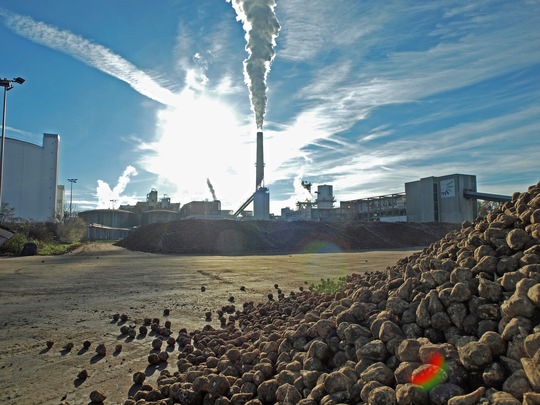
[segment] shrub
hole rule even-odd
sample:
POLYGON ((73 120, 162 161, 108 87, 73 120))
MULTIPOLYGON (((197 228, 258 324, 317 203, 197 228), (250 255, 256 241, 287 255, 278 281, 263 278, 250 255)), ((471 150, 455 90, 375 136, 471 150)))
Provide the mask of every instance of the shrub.
POLYGON ((64 243, 73 243, 81 241, 84 237, 86 233, 86 224, 82 218, 76 217, 70 217, 72 218, 67 218, 64 222, 57 224, 57 235, 60 241, 64 243))
POLYGON ((10 239, 0 246, 0 253, 4 255, 18 256, 21 255, 23 249, 25 244, 29 242, 29 241, 25 235, 21 233, 15 233, 10 239))
POLYGON ((28 232, 28 237, 31 239, 38 240, 45 243, 50 243, 56 240, 55 230, 55 223, 51 221, 43 222, 34 221, 30 221, 30 224, 28 232))
POLYGON ((338 280, 329 278, 325 279, 321 279, 320 283, 315 285, 316 284, 311 284, 309 288, 310 290, 315 291, 322 294, 331 294, 338 291, 342 289, 348 279, 345 277, 341 277, 337 279, 338 280))

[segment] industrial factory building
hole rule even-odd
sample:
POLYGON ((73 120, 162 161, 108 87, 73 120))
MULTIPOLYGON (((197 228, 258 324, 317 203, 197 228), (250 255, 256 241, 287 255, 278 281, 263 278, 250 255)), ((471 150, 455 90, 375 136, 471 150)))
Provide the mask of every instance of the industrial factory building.
POLYGON ((131 232, 134 226, 135 214, 132 212, 120 209, 97 209, 95 210, 84 211, 77 214, 88 224, 87 239, 90 240, 111 240, 124 238, 131 232))
POLYGON ((14 215, 21 218, 42 221, 54 220, 58 215, 63 213, 64 197, 64 187, 58 185, 58 165, 60 137, 56 134, 44 134, 42 144, 40 145, 6 137, 4 147, 4 161, 2 177, 2 203, 7 203, 10 207, 15 209, 14 215))
POLYGON ((177 219, 180 207, 180 203, 172 203, 170 198, 166 193, 159 200, 158 196, 158 192, 156 189, 152 189, 148 194, 145 202, 137 202, 134 206, 130 205, 121 205, 119 209, 133 214, 131 217, 131 222, 132 226, 143 226, 153 223, 168 222, 177 219))
POLYGON ((395 222, 399 221, 416 222, 442 222, 459 223, 465 220, 471 220, 477 217, 477 207, 476 200, 465 195, 465 191, 476 192, 476 179, 475 175, 453 174, 439 177, 428 177, 412 182, 405 183, 405 192, 378 196, 350 201, 342 201, 340 206, 343 211, 352 214, 353 220, 395 222))
POLYGON ((127 236, 133 229, 155 223, 163 223, 183 219, 219 219, 232 218, 230 211, 222 211, 220 200, 210 201, 194 201, 187 203, 181 207, 180 203, 173 203, 166 193, 159 199, 157 190, 153 189, 147 194, 145 202, 138 202, 134 205, 122 205, 117 209, 98 209, 81 212, 79 216, 88 224, 88 240, 97 240, 120 239, 127 236))
MULTIPOLYGON (((307 220, 323 221, 327 222, 332 221, 342 221, 341 210, 334 209, 335 198, 333 194, 333 186, 324 184, 325 185, 319 185, 316 192, 317 197, 314 201, 310 200, 302 201, 297 202, 297 210, 293 211, 288 208, 281 209, 281 219, 288 221, 307 220)), ((311 184, 303 182, 303 186, 311 193, 311 184)))
POLYGON ((476 175, 454 174, 438 177, 429 177, 405 184, 407 203, 407 222, 441 222, 458 223, 476 218, 478 214, 477 207, 477 200, 491 201, 502 203, 511 201, 511 196, 478 192, 477 188, 476 175))
POLYGON ((455 174, 439 177, 427 177, 413 182, 405 183, 405 190, 407 201, 407 222, 443 222, 458 223, 476 218, 477 214, 477 206, 476 199, 468 197, 466 192, 477 192, 476 176, 459 174, 455 174))
POLYGON ((477 192, 476 176, 464 174, 453 174, 437 177, 427 177, 416 181, 405 183, 405 192, 345 201, 341 201, 339 208, 333 208, 334 198, 332 194, 332 186, 325 185, 319 187, 318 195, 315 201, 298 202, 296 212, 289 209, 282 209, 281 218, 286 221, 303 220, 328 221, 353 221, 410 222, 439 222, 460 223, 466 220, 474 220, 477 216, 477 200, 484 200, 500 202, 510 201, 510 196, 483 193, 477 192))
POLYGON ((394 222, 403 222, 407 221, 406 208, 406 198, 405 193, 395 193, 391 194, 340 202, 340 209, 344 216, 350 220, 371 221, 394 222))
MULTIPOLYGON (((438 177, 427 177, 416 181, 405 183, 405 192, 345 201, 341 201, 338 208, 333 207, 336 202, 333 192, 333 186, 326 184, 317 186, 316 199, 297 202, 297 210, 286 208, 281 210, 281 221, 322 221, 327 222, 352 221, 411 222, 440 222, 457 223, 477 218, 477 199, 502 202, 509 201, 512 197, 477 192, 476 175, 453 174, 438 177)), ((159 223, 182 219, 230 219, 242 214, 243 219, 269 219, 269 198, 268 189, 262 185, 262 177, 257 176, 258 189, 233 215, 228 211, 221 210, 221 201, 193 201, 181 207, 179 203, 171 203, 170 198, 165 195, 159 200, 155 188, 148 194, 146 202, 138 202, 135 206, 123 205, 118 209, 102 209, 83 212, 79 214, 89 225, 88 238, 92 240, 97 239, 118 239, 126 236, 135 228, 154 223, 159 223), (253 201, 254 213, 250 216, 245 209, 253 201)), ((311 193, 311 183, 303 182, 304 187, 311 193)))
POLYGON ((171 203, 170 199, 166 194, 159 200, 157 190, 153 189, 147 195, 146 202, 138 202, 134 205, 122 205, 117 209, 100 209, 85 211, 78 214, 88 225, 88 240, 113 239, 119 239, 125 237, 135 228, 155 223, 159 223, 168 222, 179 218, 180 203, 171 203))
POLYGON ((188 219, 207 219, 211 218, 213 219, 220 218, 222 214, 221 203, 218 199, 214 201, 193 201, 184 205, 180 210, 180 217, 188 219))

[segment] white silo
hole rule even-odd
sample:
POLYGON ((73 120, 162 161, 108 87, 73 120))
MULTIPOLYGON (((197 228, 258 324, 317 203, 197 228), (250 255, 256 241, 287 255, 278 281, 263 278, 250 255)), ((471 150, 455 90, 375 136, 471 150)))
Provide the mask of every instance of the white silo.
POLYGON ((147 207, 151 207, 154 208, 157 206, 158 198, 158 193, 156 189, 152 188, 150 192, 150 193, 147 194, 147 207))
POLYGON ((317 198, 316 200, 318 209, 333 209, 333 205, 335 201, 333 194, 333 185, 318 185, 317 198))

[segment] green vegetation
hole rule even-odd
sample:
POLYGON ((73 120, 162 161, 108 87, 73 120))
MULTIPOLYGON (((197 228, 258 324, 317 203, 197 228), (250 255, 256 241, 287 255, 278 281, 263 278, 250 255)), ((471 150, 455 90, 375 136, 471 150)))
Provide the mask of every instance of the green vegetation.
POLYGON ((17 256, 21 255, 26 244, 33 243, 37 246, 37 255, 54 255, 63 254, 72 250, 78 246, 86 235, 86 224, 82 219, 76 216, 70 217, 58 218, 48 221, 38 221, 19 218, 14 215, 15 210, 4 203, 0 212, 0 226, 8 230, 14 234, 10 239, 0 246, 0 255, 11 256, 17 256))
POLYGON ((61 222, 56 225, 56 234, 59 241, 68 244, 72 244, 81 240, 86 234, 86 230, 87 228, 85 222, 81 218, 77 217, 67 218, 61 222))
POLYGON ((58 241, 53 241, 45 242, 28 238, 27 236, 22 233, 15 233, 13 237, 0 246, 0 255, 11 256, 19 256, 22 254, 24 247, 27 243, 35 243, 37 246, 37 255, 43 256, 64 254, 73 250, 82 244, 80 242, 72 243, 62 243, 58 241))
POLYGON ((28 241, 27 237, 21 233, 15 233, 10 239, 0 246, 0 254, 10 256, 15 256, 20 255, 25 245, 28 241))
POLYGON ((55 255, 59 255, 67 253, 72 251, 76 248, 82 245, 79 243, 73 243, 69 244, 59 243, 54 243, 50 244, 38 244, 38 255, 42 256, 55 255))
POLYGON ((341 277, 337 279, 331 279, 329 278, 325 279, 321 278, 320 283, 316 284, 311 284, 309 288, 311 290, 317 292, 321 294, 332 294, 342 289, 345 284, 347 280, 347 277, 341 277))

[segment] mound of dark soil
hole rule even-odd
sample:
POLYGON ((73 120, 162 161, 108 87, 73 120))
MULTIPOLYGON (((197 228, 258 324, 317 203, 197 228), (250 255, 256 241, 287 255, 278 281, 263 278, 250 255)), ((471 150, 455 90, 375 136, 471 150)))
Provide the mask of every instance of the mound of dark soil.
POLYGON ((303 221, 293 222, 262 221, 208 220, 182 220, 166 223, 152 224, 137 230, 116 245, 132 250, 160 253, 219 254, 318 252, 331 252, 366 249, 386 249, 428 245, 441 238, 449 232, 458 228, 458 224, 438 223, 404 223, 364 222, 332 223, 303 221))

